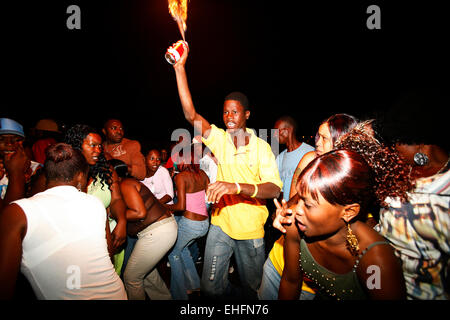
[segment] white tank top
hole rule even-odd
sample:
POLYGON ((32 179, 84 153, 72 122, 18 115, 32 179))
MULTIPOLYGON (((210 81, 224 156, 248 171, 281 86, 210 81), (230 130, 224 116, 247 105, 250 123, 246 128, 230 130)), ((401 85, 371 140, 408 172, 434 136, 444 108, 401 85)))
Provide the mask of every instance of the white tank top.
POLYGON ((127 296, 122 282, 115 271, 108 253, 105 230, 106 212, 102 202, 95 197, 79 191, 73 186, 58 186, 37 194, 30 198, 12 202, 20 206, 26 215, 27 223, 27 231, 22 244, 23 249, 21 266, 21 270, 29 281, 38 299, 126 299, 127 296))

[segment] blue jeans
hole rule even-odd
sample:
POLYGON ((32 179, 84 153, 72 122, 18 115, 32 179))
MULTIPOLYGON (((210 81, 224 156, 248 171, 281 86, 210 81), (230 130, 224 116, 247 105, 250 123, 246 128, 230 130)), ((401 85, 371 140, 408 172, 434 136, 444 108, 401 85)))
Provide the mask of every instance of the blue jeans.
POLYGON ((200 288, 200 278, 198 274, 192 257, 190 252, 189 247, 195 240, 203 236, 208 232, 209 224, 209 220, 195 221, 181 216, 178 220, 178 238, 171 252, 169 253, 168 258, 171 268, 171 282, 170 291, 173 299, 178 300, 188 300, 187 290, 194 290, 200 288))
MULTIPOLYGON (((268 257, 264 265, 263 277, 262 279, 260 288, 258 290, 258 296, 259 300, 277 300, 278 296, 279 288, 281 280, 281 276, 273 265, 272 261, 268 257)), ((306 291, 302 291, 299 300, 312 300, 315 296, 314 294, 306 291)))
POLYGON ((221 228, 211 224, 207 237, 204 258, 204 263, 201 282, 201 288, 206 297, 218 299, 223 298, 249 299, 253 300, 257 300, 256 291, 260 285, 262 276, 265 253, 264 239, 236 240, 231 238, 223 232, 221 228), (238 289, 232 286, 228 279, 228 271, 230 259, 233 254, 234 254, 242 288, 238 289))

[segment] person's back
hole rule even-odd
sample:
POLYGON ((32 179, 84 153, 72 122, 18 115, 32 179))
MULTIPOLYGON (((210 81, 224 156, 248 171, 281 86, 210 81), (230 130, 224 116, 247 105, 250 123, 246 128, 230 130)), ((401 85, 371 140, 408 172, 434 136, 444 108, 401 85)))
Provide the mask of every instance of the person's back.
POLYGON ((206 191, 209 181, 209 180, 206 174, 202 169, 197 172, 184 171, 179 174, 179 179, 183 179, 185 184, 186 198, 186 211, 192 212, 196 214, 204 216, 208 216, 206 208, 206 191))
POLYGON ((45 191, 27 199, 23 199, 13 202, 22 208, 27 218, 27 232, 23 240, 23 253, 21 270, 30 282, 38 298, 43 299, 127 299, 122 281, 116 274, 108 253, 105 230, 106 212, 101 202, 93 196, 80 192, 76 188, 69 186, 58 186, 45 191))
POLYGON ((127 188, 135 188, 139 194, 143 201, 145 206, 146 214, 145 218, 139 221, 128 221, 128 234, 136 234, 144 228, 161 219, 164 218, 170 217, 170 214, 167 209, 163 206, 149 189, 141 182, 133 178, 124 178, 121 183, 121 190, 125 198, 126 196, 127 188))

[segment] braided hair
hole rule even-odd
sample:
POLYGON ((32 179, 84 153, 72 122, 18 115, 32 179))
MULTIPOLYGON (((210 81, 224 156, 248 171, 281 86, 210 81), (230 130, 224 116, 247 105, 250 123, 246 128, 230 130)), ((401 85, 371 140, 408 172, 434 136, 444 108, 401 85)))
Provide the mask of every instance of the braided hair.
MULTIPOLYGON (((94 185, 98 179, 103 183, 101 187, 103 190, 103 184, 107 183, 109 190, 112 183, 112 173, 109 165, 106 159, 102 150, 98 157, 98 160, 95 165, 89 165, 89 177, 93 179, 94 185)), ((87 125, 81 124, 77 124, 67 130, 64 140, 67 144, 71 145, 74 149, 82 151, 82 145, 85 138, 91 133, 99 134, 97 130, 87 125)))

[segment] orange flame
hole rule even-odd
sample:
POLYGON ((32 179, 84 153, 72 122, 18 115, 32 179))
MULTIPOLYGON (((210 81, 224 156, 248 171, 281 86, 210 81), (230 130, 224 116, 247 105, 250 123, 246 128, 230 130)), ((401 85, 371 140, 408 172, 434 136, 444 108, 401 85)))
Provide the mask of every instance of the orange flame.
POLYGON ((170 13, 177 23, 181 33, 184 41, 184 32, 186 31, 187 25, 186 27, 187 11, 187 4, 188 0, 168 0, 168 4, 169 10, 170 13))

